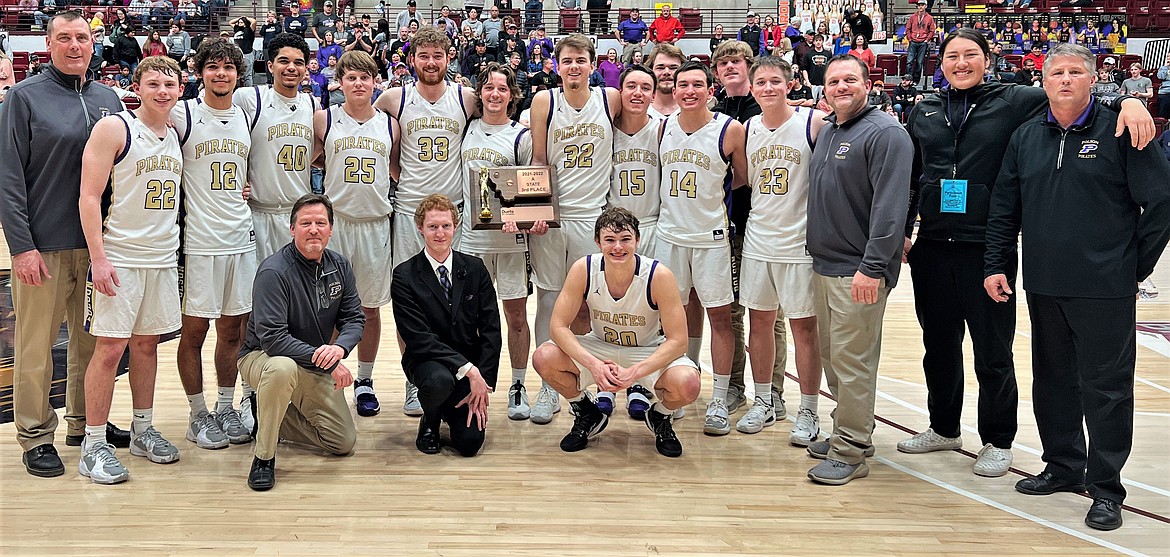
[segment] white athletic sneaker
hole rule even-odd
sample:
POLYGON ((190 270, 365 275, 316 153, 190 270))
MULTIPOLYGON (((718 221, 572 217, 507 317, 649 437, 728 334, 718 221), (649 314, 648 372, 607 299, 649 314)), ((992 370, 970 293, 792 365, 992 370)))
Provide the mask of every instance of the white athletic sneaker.
POLYGON ((131 443, 130 450, 131 455, 145 457, 152 462, 162 464, 171 463, 179 460, 180 454, 178 449, 161 435, 152 425, 144 432, 135 436, 131 443))
POLYGON ((1151 278, 1148 278, 1140 284, 1138 295, 1139 299, 1147 300, 1157 298, 1159 294, 1158 288, 1156 287, 1151 278))
POLYGON ((918 454, 939 451, 958 449, 962 447, 962 442, 961 437, 949 438, 940 435, 928 428, 927 430, 897 443, 897 449, 903 453, 918 454))
POLYGON ((774 425, 777 418, 772 407, 766 403, 764 397, 756 396, 754 403, 745 415, 737 422, 736 428, 740 433, 752 434, 760 432, 766 427, 774 425))
POLYGON ((89 478, 96 484, 108 485, 120 483, 129 479, 129 472, 121 463, 115 455, 115 447, 108 443, 102 443, 82 453, 78 469, 80 474, 89 478))
POLYGON ((973 467, 974 473, 977 475, 987 477, 1000 477, 1006 474, 1009 470, 1013 461, 1013 455, 1010 449, 1000 449, 989 443, 988 442, 979 453, 973 467))
POLYGON ((798 413, 795 424, 790 434, 790 444, 794 446, 806 447, 817 440, 820 434, 819 423, 819 418, 815 412, 807 408, 801 408, 798 413))
POLYGON ((777 391, 773 389, 771 392, 772 405, 775 416, 777 420, 783 420, 787 418, 787 414, 786 410, 785 401, 777 391))
POLYGON ((403 407, 403 413, 408 416, 418 417, 424 414, 421 404, 418 398, 418 388, 408 380, 405 385, 406 392, 403 407))
POLYGON ((221 449, 228 446, 229 441, 212 414, 204 410, 191 419, 186 434, 186 439, 203 449, 221 449))
POLYGON ((540 390, 531 411, 530 416, 531 421, 538 424, 547 424, 551 422, 555 413, 561 412, 560 395, 548 385, 543 385, 540 390))
POLYGON ((215 420, 218 425, 231 444, 240 444, 247 443, 252 440, 251 429, 244 425, 240 412, 230 407, 225 410, 214 414, 215 420))
POLYGON ((730 431, 729 414, 728 409, 723 400, 717 398, 710 401, 707 406, 704 425, 704 433, 708 435, 727 435, 730 431))
POLYGON ((517 380, 510 388, 508 394, 508 408, 507 413, 510 420, 524 420, 529 418, 531 409, 524 385, 517 380))
POLYGON ((245 396, 241 398, 239 406, 239 415, 241 423, 246 430, 250 435, 256 428, 256 421, 255 417, 257 409, 253 407, 251 396, 245 396))

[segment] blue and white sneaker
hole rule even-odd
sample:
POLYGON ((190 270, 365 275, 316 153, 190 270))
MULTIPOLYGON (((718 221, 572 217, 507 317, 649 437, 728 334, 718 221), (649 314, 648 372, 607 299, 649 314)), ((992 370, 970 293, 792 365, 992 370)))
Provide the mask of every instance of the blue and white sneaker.
POLYGON ((380 405, 373 388, 373 383, 372 379, 358 379, 354 383, 355 404, 358 416, 369 417, 377 415, 380 411, 380 405))

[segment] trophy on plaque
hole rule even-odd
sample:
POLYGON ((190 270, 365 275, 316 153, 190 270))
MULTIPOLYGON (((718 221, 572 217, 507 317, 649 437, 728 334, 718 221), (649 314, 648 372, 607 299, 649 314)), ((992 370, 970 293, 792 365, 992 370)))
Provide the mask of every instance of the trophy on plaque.
POLYGON ((504 167, 487 167, 471 171, 472 217, 474 230, 501 229, 505 222, 515 222, 520 229, 530 229, 536 221, 545 220, 552 229, 560 226, 557 222, 559 210, 555 189, 555 178, 552 166, 508 166, 504 167))

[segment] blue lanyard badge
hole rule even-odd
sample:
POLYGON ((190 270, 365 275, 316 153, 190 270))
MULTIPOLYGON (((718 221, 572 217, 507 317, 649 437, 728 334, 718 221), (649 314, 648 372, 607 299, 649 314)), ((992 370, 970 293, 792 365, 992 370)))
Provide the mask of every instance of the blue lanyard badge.
POLYGON ((940 212, 945 213, 956 213, 961 214, 966 213, 968 181, 966 180, 943 179, 941 182, 941 193, 940 212))

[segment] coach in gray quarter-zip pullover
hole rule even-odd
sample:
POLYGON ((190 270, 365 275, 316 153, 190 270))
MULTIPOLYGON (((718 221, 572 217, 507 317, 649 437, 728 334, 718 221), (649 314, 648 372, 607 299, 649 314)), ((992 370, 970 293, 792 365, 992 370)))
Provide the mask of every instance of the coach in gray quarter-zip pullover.
POLYGON ((910 170, 914 153, 910 136, 895 118, 866 104, 870 86, 868 67, 857 58, 842 54, 831 59, 825 69, 825 98, 834 113, 818 135, 813 153, 809 188, 807 248, 813 260, 814 301, 825 371, 829 388, 837 397, 831 441, 817 441, 808 446, 810 456, 826 459, 807 472, 813 482, 839 486, 868 475, 867 456, 873 454, 874 409, 882 325, 888 293, 897 282, 905 221, 909 200, 910 170))
MULTIPOLYGON (((75 12, 60 12, 46 26, 51 63, 46 70, 13 86, 0 106, 0 219, 12 258, 12 293, 16 320, 13 383, 14 420, 28 473, 43 477, 63 475, 65 470, 53 445, 58 419, 48 402, 54 367, 51 351, 63 319, 69 322, 68 369, 65 418, 68 424, 66 444, 80 445, 85 427, 84 374, 94 348, 95 339, 81 328, 85 317, 85 283, 90 261, 79 215, 82 154, 91 130, 99 119, 122 109, 118 96, 110 88, 84 78, 94 52, 89 24, 75 12)), ((118 447, 129 447, 129 433, 109 428, 106 440, 118 447)))
POLYGON ((905 213, 908 207, 910 170, 914 153, 909 136, 894 118, 869 106, 857 115, 843 122, 834 115, 827 117, 831 125, 822 127, 813 155, 808 211, 808 251, 813 258, 815 272, 825 276, 851 277, 858 271, 872 278, 885 278, 887 288, 895 287, 898 278, 904 234, 905 213))

